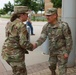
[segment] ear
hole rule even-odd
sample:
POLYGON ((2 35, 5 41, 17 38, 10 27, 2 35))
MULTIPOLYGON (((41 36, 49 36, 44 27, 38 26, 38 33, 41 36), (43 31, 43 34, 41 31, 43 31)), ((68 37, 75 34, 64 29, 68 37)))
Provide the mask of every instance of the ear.
POLYGON ((54 17, 57 18, 59 16, 56 14, 54 14, 54 17))

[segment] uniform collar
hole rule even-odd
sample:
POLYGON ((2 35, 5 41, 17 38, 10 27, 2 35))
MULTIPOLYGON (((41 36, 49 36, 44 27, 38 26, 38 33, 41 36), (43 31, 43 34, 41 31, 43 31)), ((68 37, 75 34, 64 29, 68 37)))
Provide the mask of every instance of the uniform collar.
POLYGON ((58 28, 59 26, 59 22, 57 22, 57 23, 53 25, 49 23, 47 24, 49 24, 48 27, 54 28, 58 28))

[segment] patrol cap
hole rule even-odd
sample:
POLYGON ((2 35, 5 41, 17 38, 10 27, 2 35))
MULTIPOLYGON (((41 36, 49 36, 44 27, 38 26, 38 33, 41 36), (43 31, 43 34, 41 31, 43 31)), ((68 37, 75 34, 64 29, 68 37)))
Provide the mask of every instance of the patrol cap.
POLYGON ((14 13, 30 13, 28 11, 28 7, 26 6, 14 6, 14 13))
POLYGON ((57 8, 48 8, 45 14, 46 15, 52 15, 56 13, 57 13, 57 8))

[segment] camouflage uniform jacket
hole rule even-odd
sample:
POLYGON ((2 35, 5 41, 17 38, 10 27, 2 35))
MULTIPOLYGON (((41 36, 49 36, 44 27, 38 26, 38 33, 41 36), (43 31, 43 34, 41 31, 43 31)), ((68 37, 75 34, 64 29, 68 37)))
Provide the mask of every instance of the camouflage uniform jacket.
POLYGON ((60 50, 66 50, 64 52, 68 53, 69 55, 71 48, 72 50, 72 40, 71 31, 67 23, 65 22, 61 22, 63 21, 56 23, 58 24, 52 25, 48 23, 45 25, 44 26, 42 30, 40 38, 36 41, 37 46, 40 46, 46 39, 48 35, 49 41, 49 48, 50 52, 55 51, 53 52, 60 50))
POLYGON ((24 55, 26 50, 29 49, 27 50, 32 50, 32 45, 29 41, 27 37, 28 32, 27 31, 26 26, 18 19, 16 19, 16 20, 12 22, 8 22, 6 26, 6 39, 3 46, 2 51, 2 55, 3 59, 13 61, 20 61, 24 59, 24 55))

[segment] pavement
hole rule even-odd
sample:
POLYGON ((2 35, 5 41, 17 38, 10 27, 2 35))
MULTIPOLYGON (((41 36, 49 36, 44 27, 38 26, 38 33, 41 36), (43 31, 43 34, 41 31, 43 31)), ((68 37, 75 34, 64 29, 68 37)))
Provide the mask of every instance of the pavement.
MULTIPOLYGON (((25 57, 25 61, 28 75, 51 75, 51 73, 48 67, 49 65, 48 61, 49 57, 47 54, 43 54, 44 50, 43 51, 44 47, 44 44, 43 44, 40 46, 32 52, 29 52, 29 54, 26 54, 25 57)), ((5 39, 5 29, 6 23, 10 20, 8 19, 4 19, 0 18, 0 75, 12 75, 12 70, 10 66, 5 62, 6 61, 2 59, 1 55, 1 51, 3 43, 5 39)), ((41 21, 38 22, 34 21, 36 22, 32 22, 33 28, 34 26, 34 31, 35 35, 33 36, 30 35, 30 41, 33 43, 39 38, 40 34, 41 31, 43 26, 46 22, 39 22, 41 21)), ((67 73, 69 75, 76 75, 76 63, 75 61, 75 66, 71 67, 68 68, 67 73)), ((58 69, 56 70, 57 74, 58 75, 58 69)))

